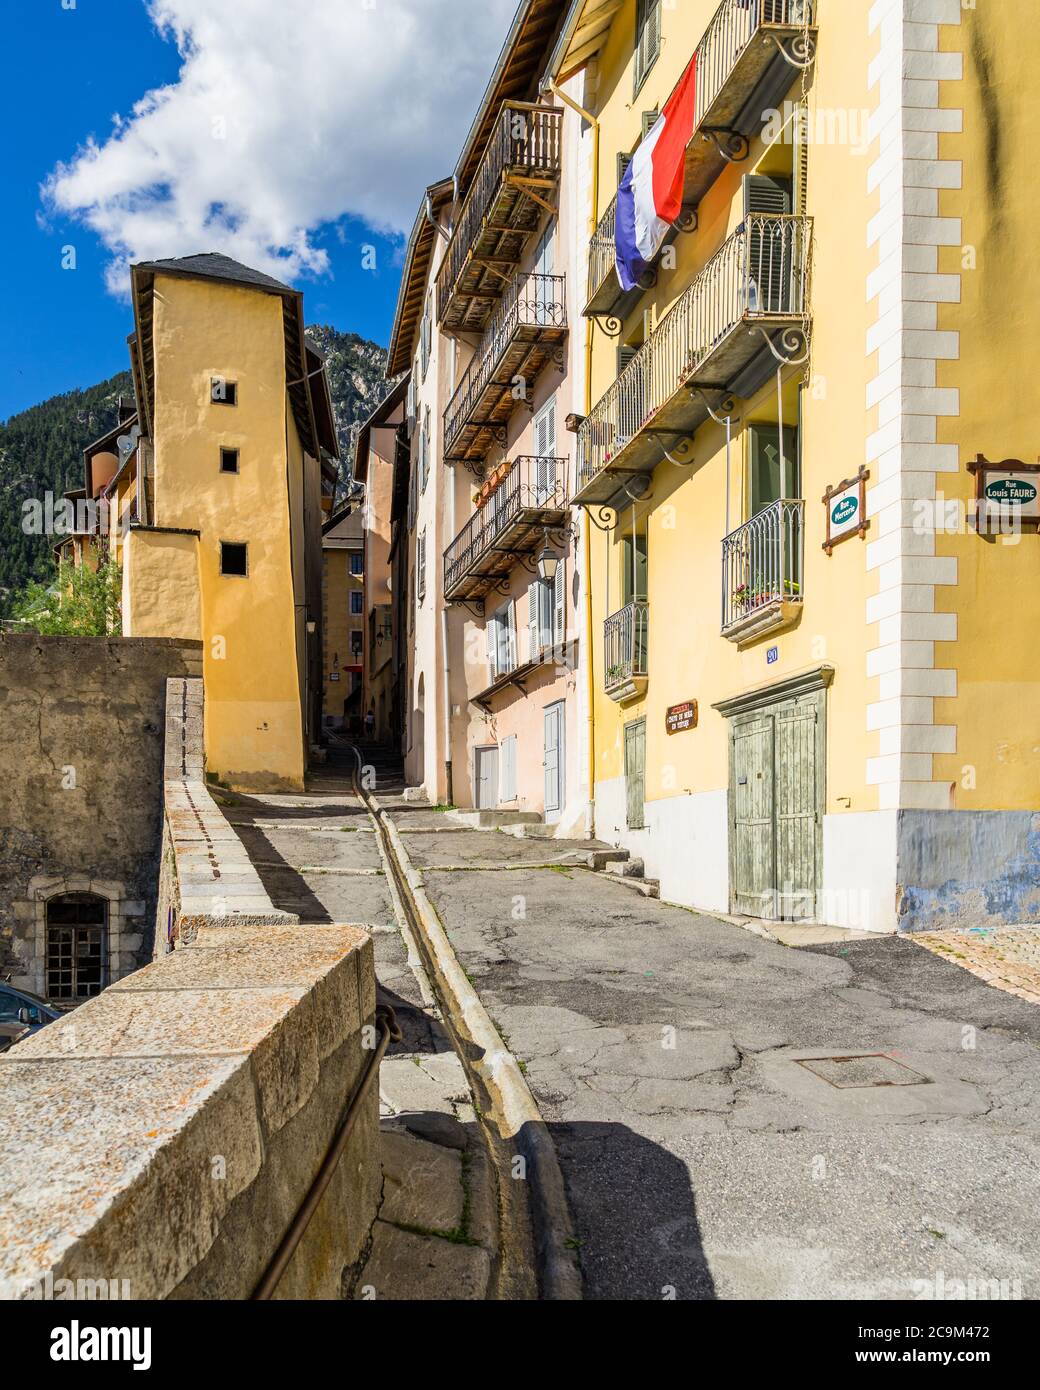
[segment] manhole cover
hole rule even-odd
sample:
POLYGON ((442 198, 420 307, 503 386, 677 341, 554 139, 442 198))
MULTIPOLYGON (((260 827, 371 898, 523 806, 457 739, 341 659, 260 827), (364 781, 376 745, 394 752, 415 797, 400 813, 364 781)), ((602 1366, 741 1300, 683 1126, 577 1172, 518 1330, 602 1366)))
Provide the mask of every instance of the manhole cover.
POLYGON ((845 1089, 924 1084, 930 1084, 930 1079, 884 1054, 875 1054, 798 1059, 800 1065, 817 1075, 836 1088, 845 1089))

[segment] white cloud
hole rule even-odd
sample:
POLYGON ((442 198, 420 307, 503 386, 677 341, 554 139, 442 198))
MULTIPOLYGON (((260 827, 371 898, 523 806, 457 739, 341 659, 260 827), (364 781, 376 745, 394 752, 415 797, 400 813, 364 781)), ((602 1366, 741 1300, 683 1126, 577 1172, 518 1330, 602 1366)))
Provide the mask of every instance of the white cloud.
POLYGON ((516 0, 218 0, 143 0, 158 30, 176 43, 183 61, 177 83, 147 92, 126 117, 116 117, 108 139, 89 139, 68 162, 59 164, 42 187, 46 206, 88 224, 113 254, 108 276, 111 289, 125 294, 128 262, 217 250, 284 279, 324 272, 327 255, 313 240, 315 230, 348 214, 360 217, 380 233, 401 234, 411 227, 424 186, 451 173, 515 8, 516 0))

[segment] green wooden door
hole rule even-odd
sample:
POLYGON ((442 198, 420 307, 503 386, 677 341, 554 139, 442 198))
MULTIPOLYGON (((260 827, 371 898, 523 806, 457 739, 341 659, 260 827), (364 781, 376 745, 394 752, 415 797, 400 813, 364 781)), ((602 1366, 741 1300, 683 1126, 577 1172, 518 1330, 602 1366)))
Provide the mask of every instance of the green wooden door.
POLYGON ((785 919, 807 918, 815 915, 819 790, 817 778, 817 738, 818 704, 815 695, 778 706, 775 712, 776 785, 775 802, 776 827, 777 907, 778 916, 785 919))
POLYGON ((820 745, 820 696, 815 693, 739 715, 731 720, 731 895, 733 910, 750 916, 786 919, 801 919, 814 917, 820 858, 822 775, 822 751, 820 745))
POLYGON ((626 801, 626 823, 628 829, 645 828, 645 740, 646 722, 644 717, 625 724, 624 734, 626 801))
POLYGON ((774 726, 771 714, 755 714, 735 721, 732 730, 732 755, 731 766, 733 813, 732 832, 734 836, 733 865, 734 878, 733 887, 734 910, 751 916, 772 918, 775 914, 775 890, 774 755, 774 726))

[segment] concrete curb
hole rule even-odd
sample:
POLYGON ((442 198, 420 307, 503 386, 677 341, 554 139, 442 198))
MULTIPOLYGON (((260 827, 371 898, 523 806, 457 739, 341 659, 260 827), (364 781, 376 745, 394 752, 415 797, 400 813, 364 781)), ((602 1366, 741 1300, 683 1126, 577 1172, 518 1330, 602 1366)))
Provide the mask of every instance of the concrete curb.
POLYGON ((581 1277, 576 1258, 575 1229, 554 1144, 515 1056, 507 1047, 463 969, 394 824, 373 795, 368 793, 370 804, 387 833, 411 893, 420 921, 434 982, 452 1017, 461 1021, 467 1035, 484 1056, 463 1061, 477 1072, 497 1111, 504 1138, 514 1139, 526 1163, 533 1210, 538 1274, 544 1298, 555 1300, 580 1300, 583 1296, 581 1277))

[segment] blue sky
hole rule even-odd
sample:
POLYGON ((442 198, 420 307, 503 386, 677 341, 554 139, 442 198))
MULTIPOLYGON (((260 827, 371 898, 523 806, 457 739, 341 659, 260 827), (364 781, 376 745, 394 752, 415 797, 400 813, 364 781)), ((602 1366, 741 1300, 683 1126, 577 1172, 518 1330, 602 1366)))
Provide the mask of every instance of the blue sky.
POLYGON ((3 41, 1 93, 5 134, 5 214, 0 229, 6 267, 5 330, 0 341, 0 419, 63 391, 95 383, 124 368, 131 314, 118 294, 127 261, 222 249, 294 283, 305 292, 306 317, 386 344, 393 316, 403 242, 424 185, 450 173, 516 0, 381 0, 374 13, 347 13, 352 0, 238 0, 230 9, 207 0, 157 0, 179 32, 157 33, 144 0, 62 0, 0 0, 3 41), (466 57, 441 88, 439 46, 458 51, 462 32, 466 57), (221 145, 208 131, 216 108, 232 136, 221 145), (55 195, 41 199, 41 186, 64 163, 55 195), (402 97, 409 71, 427 100, 402 97), (62 269, 63 247, 75 246, 76 269, 62 269), (375 246, 375 272, 361 265, 365 245, 375 246), (91 136, 99 149, 77 158, 91 136))

